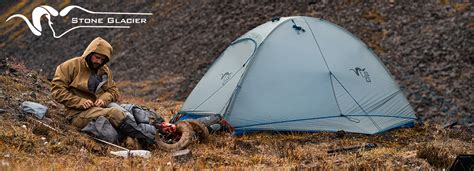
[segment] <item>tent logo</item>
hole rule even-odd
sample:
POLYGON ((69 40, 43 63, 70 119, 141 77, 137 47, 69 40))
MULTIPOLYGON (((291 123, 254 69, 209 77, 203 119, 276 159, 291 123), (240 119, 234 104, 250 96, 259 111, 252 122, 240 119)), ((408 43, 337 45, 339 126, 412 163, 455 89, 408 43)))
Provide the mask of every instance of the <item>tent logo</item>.
POLYGON ((366 82, 371 82, 370 76, 368 72, 367 73, 366 68, 362 68, 356 67, 353 69, 349 69, 351 70, 358 76, 359 76, 365 79, 366 82))
POLYGON ((80 25, 73 27, 59 35, 57 35, 53 27, 53 22, 51 21, 51 17, 56 17, 58 16, 65 17, 71 10, 76 8, 81 10, 90 14, 105 15, 135 15, 148 16, 153 14, 151 13, 139 13, 117 12, 100 12, 92 11, 76 5, 71 5, 64 8, 59 12, 52 7, 45 5, 37 7, 32 11, 32 23, 28 18, 23 15, 19 14, 15 14, 7 18, 6 22, 14 18, 20 18, 24 20, 32 33, 37 36, 41 36, 42 34, 41 18, 44 16, 47 18, 49 26, 53 33, 53 38, 59 38, 71 31, 80 28, 130 28, 130 24, 142 23, 146 23, 146 18, 123 18, 119 19, 114 17, 109 17, 104 20, 104 18, 82 18, 74 17, 71 19, 71 23, 76 24, 106 24, 104 25, 80 25), (115 24, 117 25, 110 25, 115 24))
POLYGON ((231 78, 232 72, 224 72, 226 73, 221 73, 221 80, 223 81, 222 84, 223 85, 227 83, 231 78))

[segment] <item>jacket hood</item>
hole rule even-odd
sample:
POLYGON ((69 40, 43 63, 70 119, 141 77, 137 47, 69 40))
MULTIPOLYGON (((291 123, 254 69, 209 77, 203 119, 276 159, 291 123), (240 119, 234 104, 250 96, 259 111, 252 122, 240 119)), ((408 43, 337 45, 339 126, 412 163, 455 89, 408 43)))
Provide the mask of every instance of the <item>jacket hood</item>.
POLYGON ((101 54, 107 56, 108 60, 109 61, 110 61, 112 57, 113 49, 112 47, 107 41, 100 37, 97 37, 90 43, 84 52, 82 56, 84 58, 86 58, 89 54, 93 52, 101 54))

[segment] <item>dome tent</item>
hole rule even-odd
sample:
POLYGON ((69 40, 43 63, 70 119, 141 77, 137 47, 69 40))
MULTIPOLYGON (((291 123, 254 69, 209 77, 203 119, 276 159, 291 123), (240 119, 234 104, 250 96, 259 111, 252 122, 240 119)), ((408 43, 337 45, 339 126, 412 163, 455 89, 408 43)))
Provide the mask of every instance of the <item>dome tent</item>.
POLYGON ((222 53, 195 87, 184 103, 179 113, 185 118, 193 118, 220 113, 235 129, 237 134, 249 131, 267 130, 276 131, 340 131, 373 134, 413 123, 416 118, 413 110, 400 88, 378 58, 363 42, 341 27, 322 19, 300 16, 276 18, 251 30, 237 39, 222 53))

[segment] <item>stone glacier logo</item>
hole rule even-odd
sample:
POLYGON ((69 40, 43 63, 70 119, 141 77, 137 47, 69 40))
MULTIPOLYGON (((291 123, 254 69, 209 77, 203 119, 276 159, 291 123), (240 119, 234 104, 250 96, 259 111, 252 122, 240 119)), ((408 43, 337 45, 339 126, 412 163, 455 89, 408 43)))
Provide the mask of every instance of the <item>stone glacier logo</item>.
POLYGON ((370 76, 368 72, 367 70, 366 72, 366 68, 362 68, 356 67, 353 69, 349 69, 351 70, 358 76, 362 77, 364 78, 366 82, 371 82, 370 76))
POLYGON ((221 80, 223 81, 222 84, 223 85, 227 83, 232 77, 232 72, 224 72, 226 73, 221 73, 221 80))
POLYGON ((74 17, 71 19, 71 23, 76 24, 97 24, 95 25, 79 25, 71 28, 67 30, 61 34, 57 35, 53 27, 53 23, 50 18, 59 16, 63 17, 67 16, 70 11, 74 9, 78 9, 90 14, 103 15, 130 15, 149 16, 153 13, 140 13, 118 12, 100 12, 92 11, 76 5, 71 5, 64 8, 59 12, 52 7, 45 5, 41 6, 37 7, 32 11, 32 23, 28 18, 23 15, 19 14, 15 14, 7 18, 6 23, 14 18, 20 18, 24 20, 32 33, 37 36, 41 36, 42 34, 41 18, 44 16, 47 18, 49 26, 53 33, 53 38, 59 38, 63 36, 73 30, 81 28, 117 28, 126 29, 130 28, 130 24, 135 23, 146 23, 146 18, 126 18, 118 19, 113 17, 103 18, 80 18, 74 17))

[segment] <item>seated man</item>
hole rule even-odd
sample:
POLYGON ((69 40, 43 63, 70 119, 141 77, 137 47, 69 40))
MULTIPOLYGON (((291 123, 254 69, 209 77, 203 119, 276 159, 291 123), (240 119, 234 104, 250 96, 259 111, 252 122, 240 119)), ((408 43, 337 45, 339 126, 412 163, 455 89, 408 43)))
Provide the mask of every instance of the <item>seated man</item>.
POLYGON ((144 148, 155 143, 155 137, 156 131, 154 127, 150 130, 150 124, 145 127, 142 124, 138 125, 133 117, 126 114, 118 108, 106 108, 111 103, 117 101, 119 93, 112 76, 112 71, 105 64, 111 59, 113 50, 111 45, 104 39, 97 37, 90 43, 82 55, 68 60, 58 66, 53 79, 51 92, 54 99, 66 107, 66 116, 71 124, 79 129, 83 128, 90 122, 101 116, 107 118, 115 129, 123 136, 129 136, 133 138, 137 138, 139 142, 144 148))

